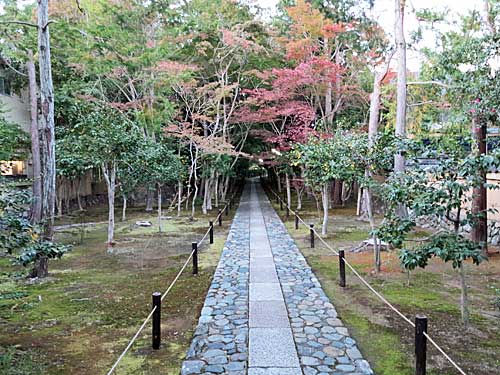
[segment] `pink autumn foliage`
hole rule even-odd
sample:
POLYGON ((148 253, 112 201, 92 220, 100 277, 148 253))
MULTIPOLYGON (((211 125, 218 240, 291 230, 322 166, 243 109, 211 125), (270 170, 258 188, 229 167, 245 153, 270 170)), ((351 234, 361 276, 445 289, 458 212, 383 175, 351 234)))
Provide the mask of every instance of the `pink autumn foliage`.
POLYGON ((243 94, 247 96, 243 106, 235 114, 233 122, 259 123, 266 124, 266 123, 285 124, 284 130, 279 134, 274 134, 265 138, 265 141, 275 144, 281 149, 285 151, 289 149, 291 143, 304 143, 312 136, 320 136, 314 129, 313 125, 316 115, 314 108, 307 100, 311 89, 323 90, 328 83, 334 83, 341 78, 344 69, 332 62, 322 57, 314 57, 306 62, 300 63, 296 68, 274 69, 270 72, 272 80, 270 89, 262 88, 250 90, 244 90, 243 94))

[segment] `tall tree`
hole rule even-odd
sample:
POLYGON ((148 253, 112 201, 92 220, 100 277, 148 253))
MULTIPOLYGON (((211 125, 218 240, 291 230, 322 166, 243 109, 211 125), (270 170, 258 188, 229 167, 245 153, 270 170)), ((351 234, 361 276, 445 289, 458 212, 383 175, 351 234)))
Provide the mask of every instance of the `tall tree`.
POLYGON ((28 53, 28 60, 26 63, 26 69, 28 74, 28 78, 30 102, 30 115, 31 153, 33 173, 33 196, 31 213, 32 221, 35 223, 39 223, 42 218, 42 191, 41 170, 40 147, 40 140, 38 118, 38 95, 35 64, 33 60, 33 55, 30 50, 28 53))
MULTIPOLYGON (((404 31, 404 22, 405 0, 395 0, 395 36, 397 59, 397 104, 396 116, 395 135, 400 138, 406 138, 406 117, 407 95, 407 82, 406 59, 406 45, 404 31)), ((403 172, 405 168, 405 162, 404 157, 401 153, 395 154, 394 169, 395 173, 403 172)))
MULTIPOLYGON (((55 140, 54 101, 54 93, 52 77, 51 58, 49 24, 49 0, 38 0, 38 13, 37 11, 39 68, 40 80, 40 115, 42 170, 42 217, 45 226, 44 235, 47 240, 52 240, 53 234, 53 226, 55 207, 56 181, 55 140)), ((41 259, 40 263, 47 260, 41 259)))

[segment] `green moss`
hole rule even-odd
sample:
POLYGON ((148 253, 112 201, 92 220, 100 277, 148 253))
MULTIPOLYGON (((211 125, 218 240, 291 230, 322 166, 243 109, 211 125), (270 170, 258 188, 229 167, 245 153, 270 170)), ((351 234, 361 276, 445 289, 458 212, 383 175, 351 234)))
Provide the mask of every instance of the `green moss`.
POLYGON ((38 355, 34 352, 29 350, 27 351, 22 351, 18 350, 14 347, 10 347, 4 348, 0 347, 0 373, 4 375, 41 375, 45 373, 45 367, 38 355))
POLYGON ((334 231, 333 236, 336 240, 341 241, 350 241, 357 242, 365 240, 369 238, 369 231, 356 229, 346 229, 348 230, 340 231, 334 231))
POLYGON ((353 310, 347 310, 342 312, 342 318, 345 324, 351 329, 353 336, 357 338, 359 342, 363 343, 361 346, 361 350, 370 363, 374 364, 373 368, 376 374, 383 375, 413 375, 414 371, 410 365, 410 361, 406 354, 401 348, 399 337, 384 327, 370 323, 362 314, 358 314, 353 310))
MULTIPOLYGON (((57 240, 75 244, 72 252, 61 259, 49 263, 49 279, 33 284, 27 284, 25 278, 12 278, 13 272, 23 271, 22 267, 14 266, 5 258, 0 258, 0 294, 22 291, 28 294, 16 299, 0 300, 0 317, 6 321, 0 334, 0 345, 15 345, 23 348, 36 345, 51 363, 43 373, 71 374, 78 373, 105 373, 149 312, 152 291, 165 292, 189 254, 191 241, 199 240, 207 228, 208 221, 216 215, 215 211, 199 220, 191 221, 184 217, 161 221, 164 233, 158 234, 155 215, 148 216, 141 211, 132 211, 128 222, 117 224, 115 254, 106 253, 106 223, 86 227, 83 243, 79 243, 80 229, 72 229, 57 233, 57 240), (148 228, 134 227, 134 221, 148 219, 154 224, 148 228)), ((118 374, 178 374, 180 366, 191 340, 202 305, 227 234, 227 224, 230 218, 224 217, 224 227, 215 229, 215 244, 208 246, 208 240, 201 246, 199 255, 200 273, 195 277, 191 275, 190 263, 163 303, 163 345, 160 351, 151 351, 149 332, 147 328, 126 356, 118 374)), ((94 214, 88 212, 87 221, 105 220, 105 210, 94 214)), ((78 217, 68 221, 81 222, 78 217)))

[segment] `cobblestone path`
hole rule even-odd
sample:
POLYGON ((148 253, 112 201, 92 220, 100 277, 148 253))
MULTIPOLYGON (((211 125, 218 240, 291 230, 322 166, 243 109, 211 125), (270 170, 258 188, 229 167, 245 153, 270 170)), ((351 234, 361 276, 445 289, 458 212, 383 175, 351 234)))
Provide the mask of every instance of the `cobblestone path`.
POLYGON ((343 325, 324 291, 280 219, 268 201, 258 182, 250 181, 246 186, 204 305, 194 337, 181 370, 181 375, 200 374, 259 375, 369 375, 374 373, 343 325))

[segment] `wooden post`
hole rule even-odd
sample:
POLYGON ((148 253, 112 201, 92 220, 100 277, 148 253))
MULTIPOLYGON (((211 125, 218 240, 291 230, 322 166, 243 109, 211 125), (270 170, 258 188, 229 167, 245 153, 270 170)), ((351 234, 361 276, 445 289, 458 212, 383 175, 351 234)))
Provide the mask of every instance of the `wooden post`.
POLYGON ((340 277, 339 284, 341 287, 345 287, 346 285, 345 265, 345 260, 344 262, 345 256, 345 252, 344 250, 340 250, 339 253, 339 265, 340 277))
POLYGON ((298 215, 295 215, 295 229, 298 230, 299 228, 299 220, 298 215))
POLYGON ((229 206, 230 205, 226 204, 225 209, 225 215, 228 216, 229 214, 229 206))
POLYGON ((193 256, 192 254, 193 263, 193 267, 192 271, 193 275, 197 275, 198 273, 198 246, 197 242, 193 242, 192 244, 193 256))
POLYGON ((427 332, 427 317, 422 315, 417 315, 415 319, 415 350, 416 364, 416 368, 415 375, 426 375, 426 357, 427 339, 424 334, 427 332))
POLYGON ((314 229, 314 224, 310 224, 310 247, 313 248, 315 247, 314 229))
POLYGON ((213 225, 213 221, 209 221, 209 243, 212 244, 214 243, 214 236, 213 225))
POLYGON ((280 205, 280 210, 283 210, 283 200, 279 199, 279 195, 278 197, 280 205))
POLYGON ((152 308, 156 308, 152 316, 152 349, 159 349, 161 342, 161 293, 155 291, 152 295, 152 308))
POLYGON ((222 226, 222 212, 220 208, 218 211, 218 225, 221 226, 222 226))

